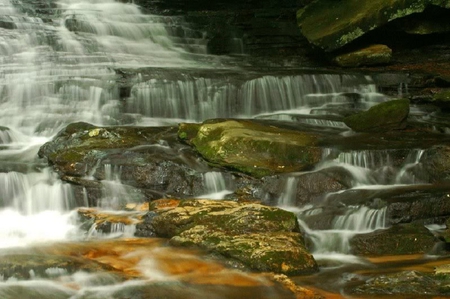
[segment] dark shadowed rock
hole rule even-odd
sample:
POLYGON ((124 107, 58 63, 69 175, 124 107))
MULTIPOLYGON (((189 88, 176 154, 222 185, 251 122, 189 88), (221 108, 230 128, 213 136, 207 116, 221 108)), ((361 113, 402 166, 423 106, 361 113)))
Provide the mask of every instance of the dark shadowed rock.
POLYGON ((356 235, 350 242, 353 254, 364 256, 399 255, 414 254, 423 254, 431 252, 436 242, 435 238, 423 225, 417 224, 399 224, 385 230, 382 230, 367 234, 356 235))
POLYGON ((409 101, 402 99, 400 100, 393 100, 382 103, 372 107, 369 110, 352 115, 344 118, 344 123, 356 132, 382 132, 392 130, 401 129, 406 126, 406 122, 409 112, 409 101))
POLYGON ((393 0, 389 1, 379 0, 349 0, 345 1, 323 0, 314 1, 304 9, 300 10, 297 15, 298 19, 298 23, 304 36, 314 45, 326 51, 332 51, 340 48, 358 38, 366 33, 391 21, 416 13, 421 13, 428 7, 432 5, 436 5, 449 8, 448 1, 440 0, 409 0, 405 1, 393 0))
POLYGON ((118 178, 124 184, 130 201, 142 201, 146 199, 162 198, 167 194, 180 197, 197 195, 205 193, 205 189, 202 173, 210 170, 206 163, 198 159, 198 155, 188 146, 178 141, 175 127, 99 127, 84 123, 75 123, 69 125, 63 130, 51 141, 43 145, 39 151, 39 156, 47 159, 63 180, 82 187, 76 191, 82 201, 84 187, 88 192, 87 196, 90 205, 96 205, 98 199, 102 192, 104 181, 118 178))

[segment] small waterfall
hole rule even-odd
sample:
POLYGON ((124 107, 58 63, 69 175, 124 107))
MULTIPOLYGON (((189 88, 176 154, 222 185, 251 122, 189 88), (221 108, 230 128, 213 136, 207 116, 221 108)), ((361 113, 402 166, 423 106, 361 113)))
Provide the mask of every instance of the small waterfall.
POLYGON ((403 184, 408 183, 406 184, 417 183, 421 180, 417 178, 417 174, 419 174, 421 170, 421 166, 420 160, 425 150, 417 149, 412 151, 411 151, 407 157, 403 166, 397 174, 395 178, 395 183, 399 184, 403 184))
POLYGON ((283 208, 291 208, 296 206, 296 198, 297 188, 298 178, 296 177, 288 177, 286 181, 285 192, 282 193, 278 201, 277 205, 283 208))
POLYGON ((387 208, 385 207, 381 209, 371 209, 367 207, 363 206, 360 207, 356 206, 350 206, 345 215, 340 215, 335 218, 333 227, 337 229, 344 230, 349 230, 354 231, 358 233, 364 233, 386 228, 386 212, 387 208))
POLYGON ((395 184, 410 184, 423 183, 426 181, 421 172, 421 164, 420 159, 424 152, 422 149, 402 150, 366 150, 342 152, 336 154, 333 150, 329 149, 323 154, 323 162, 317 166, 317 170, 322 170, 335 167, 340 167, 346 170, 351 176, 352 186, 360 188, 365 186, 369 187, 378 185, 383 186, 395 184))
POLYGON ((62 212, 67 211, 75 207, 75 202, 70 184, 63 183, 57 179, 55 174, 51 173, 49 169, 47 169, 41 173, 34 173, 24 174, 16 172, 0 173, 0 184, 2 207, 10 207, 26 215, 31 215, 49 210, 62 212))
MULTIPOLYGON (((170 118, 180 118, 201 121, 208 118, 231 117, 239 116, 244 117, 263 117, 287 114, 309 114, 312 108, 316 108, 315 114, 322 108, 323 114, 330 114, 332 110, 327 110, 327 105, 353 104, 354 100, 346 94, 358 94, 362 98, 372 101, 378 101, 374 95, 372 84, 368 83, 361 86, 348 86, 342 82, 350 80, 351 75, 333 75, 329 74, 315 75, 305 75, 290 76, 264 76, 239 82, 231 81, 226 78, 211 79, 199 78, 187 75, 172 80, 164 79, 153 79, 135 84, 132 89, 127 108, 128 113, 141 113, 147 116, 170 118)), ((337 123, 332 126, 344 127, 342 123, 337 123)), ((377 94, 381 98, 385 97, 377 94)))
POLYGON ((227 195, 233 193, 229 189, 229 183, 227 183, 227 180, 222 172, 217 172, 213 171, 211 172, 207 172, 203 174, 203 179, 206 191, 206 194, 196 197, 200 198, 217 199, 223 199, 227 195))
POLYGON ((102 180, 103 192, 99 205, 102 208, 114 209, 118 209, 128 203, 131 197, 128 192, 126 186, 122 184, 120 177, 121 177, 121 168, 115 165, 105 164, 104 167, 105 176, 105 180, 102 180))
POLYGON ((353 206, 348 209, 344 215, 334 216, 332 228, 328 230, 311 230, 306 223, 301 220, 302 214, 299 215, 301 225, 313 243, 313 253, 316 259, 331 259, 333 254, 337 253, 339 258, 350 253, 350 239, 357 234, 368 233, 381 229, 387 228, 386 223, 386 207, 379 209, 371 209, 364 206, 353 206))
POLYGON ((373 169, 382 167, 387 166, 392 166, 392 161, 391 154, 388 150, 376 151, 364 150, 362 151, 356 151, 344 152, 340 153, 336 161, 347 164, 359 167, 373 169))

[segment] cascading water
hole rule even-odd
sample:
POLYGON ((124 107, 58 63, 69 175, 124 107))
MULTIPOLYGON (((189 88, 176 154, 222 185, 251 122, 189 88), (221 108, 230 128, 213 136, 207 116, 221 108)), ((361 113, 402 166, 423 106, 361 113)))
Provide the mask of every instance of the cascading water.
MULTIPOLYGON (((86 237, 79 231, 74 210, 79 204, 75 202, 73 186, 61 181, 36 155, 38 148, 69 123, 81 121, 102 125, 136 124, 141 125, 175 123, 179 121, 202 121, 209 118, 234 117, 292 120, 314 126, 347 129, 342 122, 332 117, 341 116, 340 109, 367 108, 386 99, 379 93, 370 78, 356 75, 320 74, 265 74, 257 72, 242 76, 234 69, 223 66, 223 59, 208 57, 202 35, 188 28, 181 17, 165 17, 142 14, 137 5, 106 0, 90 2, 78 0, 60 0, 40 15, 32 16, 33 4, 5 0, 0 7, 0 243, 0 247, 28 246, 32 244, 98 236, 99 232, 94 225, 86 237), (129 95, 122 95, 117 83, 121 78, 122 69, 154 68, 154 77, 138 74, 132 78, 129 95), (200 70, 210 70, 218 66, 230 72, 204 76, 200 70), (176 36, 182 27, 183 36, 176 36)), ((326 158, 324 163, 314 171, 335 167, 345 169, 351 177, 351 188, 383 188, 391 184, 411 184, 419 182, 420 159, 423 152, 417 150, 400 166, 394 165, 388 152, 364 151, 342 152, 332 159, 326 158)), ((349 254, 348 240, 356 234, 385 228, 386 208, 372 208, 362 205, 347 205, 332 221, 332 228, 324 230, 311 230, 301 219, 305 231, 313 242, 316 258, 332 253, 349 254)), ((121 183, 121 169, 111 164, 101 164, 99 160, 95 167, 86 171, 86 180, 94 180, 93 173, 103 171, 101 209, 113 209, 123 206, 133 196, 131 187, 121 183)), ((294 207, 296 188, 301 176, 286 177, 286 189, 281 196, 279 204, 298 213, 299 217, 318 215, 324 210, 322 206, 294 207)), ((222 198, 234 189, 233 181, 217 171, 203 173, 203 181, 207 194, 197 196, 222 198)), ((112 235, 132 235, 133 227, 111 222, 112 235)), ((0 284, 0 295, 5 286, 0 284)), ((69 279, 78 280, 75 274, 69 279)))

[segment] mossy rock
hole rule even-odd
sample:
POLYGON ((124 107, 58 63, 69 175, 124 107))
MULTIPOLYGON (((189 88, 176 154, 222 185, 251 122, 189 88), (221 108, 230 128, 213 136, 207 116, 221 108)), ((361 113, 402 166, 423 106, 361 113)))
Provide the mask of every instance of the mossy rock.
POLYGON ((400 99, 398 100, 392 100, 373 106, 369 110, 357 113, 344 118, 344 123, 353 130, 357 132, 383 132, 391 130, 401 129, 405 128, 407 118, 409 114, 409 101, 405 99, 400 99))
POLYGON ((388 229, 366 234, 356 235, 350 242, 353 254, 365 256, 401 255, 412 254, 423 254, 431 252, 437 241, 430 231, 420 224, 398 224, 388 229))
POLYGON ((200 248, 254 270, 267 271, 292 275, 310 273, 318 270, 315 260, 305 247, 303 237, 299 228, 297 218, 293 213, 277 208, 249 202, 243 203, 225 200, 190 199, 182 200, 175 206, 171 200, 170 205, 164 200, 162 205, 152 203, 150 214, 142 224, 138 224, 138 230, 142 227, 150 228, 152 235, 169 238, 172 245, 194 247, 200 248))
POLYGON ((54 166, 58 172, 62 173, 67 176, 82 176, 87 175, 86 171, 92 167, 101 160, 105 158, 108 154, 122 151, 126 149, 141 145, 146 145, 152 142, 157 143, 161 135, 170 135, 170 131, 175 132, 175 127, 129 127, 125 126, 121 127, 100 127, 90 124, 82 122, 70 124, 62 130, 50 141, 44 144, 39 150, 38 156, 47 158, 50 164, 54 166))
POLYGON ((196 124, 183 123, 179 125, 178 136, 190 144, 208 161, 212 164, 233 169, 258 177, 287 172, 299 171, 311 168, 315 164, 320 161, 322 150, 316 146, 318 139, 314 134, 280 128, 248 120, 214 120, 205 122, 200 125, 196 124))
POLYGON ((445 275, 419 272, 420 271, 402 271, 400 272, 384 274, 368 279, 364 284, 357 286, 352 290, 348 290, 348 293, 355 295, 360 295, 365 298, 375 298, 389 296, 387 297, 393 296, 395 298, 433 298, 443 296, 447 299, 450 292, 449 285, 450 281, 449 277, 445 275))
POLYGON ((384 45, 371 45, 371 46, 361 49, 353 51, 349 53, 338 55, 334 60, 337 65, 344 67, 351 67, 368 66, 388 64, 392 57, 392 50, 388 46, 384 45))
POLYGON ((430 102, 435 105, 441 108, 446 110, 450 109, 450 89, 446 88, 447 89, 442 89, 433 94, 433 96, 430 102))
POLYGON ((366 33, 392 21, 409 15, 423 12, 428 6, 435 5, 447 8, 450 6, 449 1, 439 0, 348 0, 343 1, 327 0, 319 0, 313 2, 297 14, 297 20, 303 35, 308 39, 310 43, 326 51, 332 51, 340 48, 358 38, 366 33))
POLYGON ((172 238, 169 242, 173 245, 184 246, 195 246, 209 251, 213 251, 219 253, 225 257, 234 259, 253 270, 281 273, 291 275, 307 274, 318 270, 317 264, 311 254, 307 252, 303 244, 303 240, 299 233, 276 232, 266 232, 232 235, 223 232, 211 227, 200 225, 185 231, 179 235, 172 238))

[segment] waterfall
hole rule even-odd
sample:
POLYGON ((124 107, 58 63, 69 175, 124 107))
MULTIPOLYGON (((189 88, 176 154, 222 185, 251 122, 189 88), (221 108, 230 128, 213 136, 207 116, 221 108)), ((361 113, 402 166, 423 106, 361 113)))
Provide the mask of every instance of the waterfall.
POLYGON ((206 194, 201 195, 197 198, 219 199, 223 199, 227 195, 234 191, 229 190, 229 185, 230 185, 228 181, 222 172, 213 171, 207 172, 203 174, 203 179, 206 194))
MULTIPOLYGON (((199 121, 209 118, 232 117, 264 117, 287 114, 309 114, 314 107, 316 113, 331 114, 326 108, 330 105, 340 105, 353 104, 353 100, 346 95, 355 93, 370 101, 376 101, 375 93, 380 99, 385 97, 375 92, 370 81, 357 87, 344 84, 351 79, 368 80, 349 75, 335 75, 329 74, 315 75, 303 74, 305 75, 267 76, 251 79, 241 79, 241 81, 230 81, 227 77, 214 79, 208 78, 198 78, 186 75, 171 80, 165 79, 153 79, 135 84, 132 88, 127 108, 128 113, 141 113, 148 116, 170 118, 180 118, 199 121)), ((344 128, 343 123, 330 121, 329 125, 344 128)))
POLYGON ((350 253, 350 239, 357 234, 369 233, 381 229, 387 228, 386 219, 386 207, 379 209, 371 209, 364 206, 353 206, 346 210, 345 215, 336 215, 333 220, 332 228, 327 230, 311 230, 306 223, 301 220, 302 214, 306 215, 305 211, 299 214, 299 222, 313 243, 313 253, 316 259, 333 259, 333 254, 337 254, 338 259, 342 258, 342 255, 346 255, 350 253))

